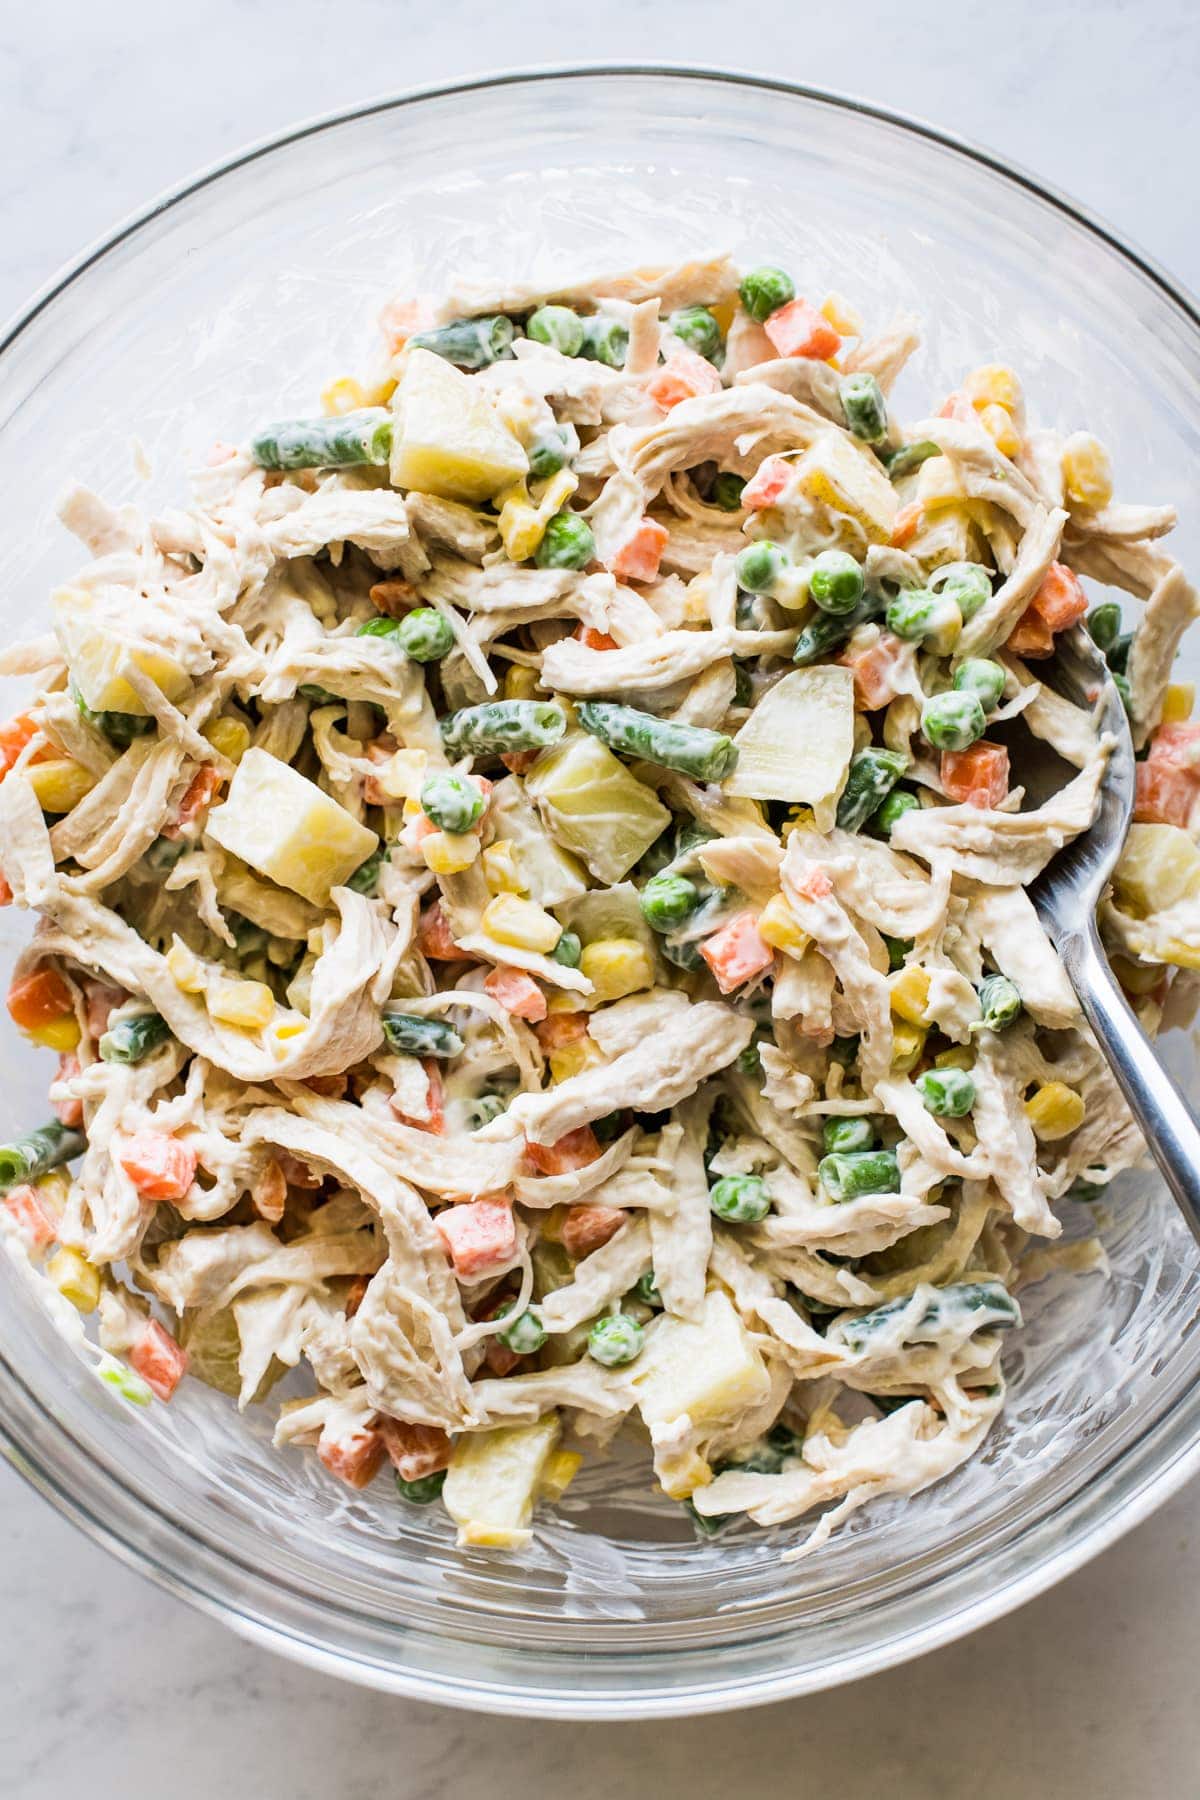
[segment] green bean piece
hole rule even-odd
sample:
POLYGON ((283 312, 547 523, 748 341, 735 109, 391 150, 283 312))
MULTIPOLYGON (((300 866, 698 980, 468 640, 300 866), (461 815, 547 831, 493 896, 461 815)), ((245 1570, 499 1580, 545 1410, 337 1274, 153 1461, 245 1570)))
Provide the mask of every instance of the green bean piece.
POLYGON ((774 312, 795 298, 795 286, 790 276, 777 266, 761 265, 748 272, 740 283, 739 294, 743 308, 757 322, 762 323, 774 312))
POLYGON ((311 683, 303 683, 298 685, 297 690, 298 695, 320 705, 337 704, 342 704, 340 697, 331 691, 317 684, 311 683))
POLYGON ((511 320, 502 314, 452 322, 439 328, 415 334, 408 340, 409 346, 431 351, 464 370, 473 371, 486 367, 498 360, 511 358, 515 329, 511 320))
POLYGON ((954 674, 953 691, 973 693, 979 700, 985 714, 993 712, 1002 699, 1006 680, 1006 673, 1003 667, 990 659, 980 658, 968 658, 959 665, 954 674))
POLYGON ((716 362, 724 347, 719 323, 710 310, 698 304, 672 311, 667 320, 669 328, 688 348, 711 362, 716 362))
POLYGON ((920 642, 952 628, 956 629, 959 623, 958 609, 951 597, 922 588, 901 590, 889 604, 886 611, 886 623, 892 632, 905 641, 920 642))
POLYGON ((381 1021, 388 1047, 400 1054, 444 1060, 457 1056, 464 1049, 463 1039, 452 1027, 441 1020, 399 1012, 385 1013, 381 1021))
POLYGON ((440 1497, 446 1478, 446 1470, 440 1470, 429 1475, 410 1480, 406 1480, 397 1473, 395 1477, 396 1486, 399 1496, 408 1503, 422 1506, 431 1504, 440 1497))
POLYGON ((837 804, 836 821, 839 828, 852 832, 858 830, 878 807, 908 766, 908 758, 899 752, 869 747, 852 757, 843 791, 837 804))
POLYGON ((365 860, 348 878, 345 885, 354 891, 367 896, 372 896, 377 892, 379 876, 383 865, 390 860, 389 848, 385 844, 365 860))
POLYGON ((756 631, 768 628, 769 618, 765 600, 760 596, 739 589, 736 596, 735 609, 735 624, 738 630, 756 631))
POLYGON ((1086 618, 1086 627, 1096 646, 1105 654, 1112 650, 1121 635, 1122 609, 1117 602, 1104 602, 1091 609, 1086 618))
POLYGON ((670 873, 661 873, 651 878, 642 889, 639 898, 642 914, 652 929, 664 935, 680 926, 701 904, 701 894, 695 883, 683 876, 670 873))
POLYGON ((873 1150, 877 1144, 877 1132, 869 1119, 859 1116, 827 1118, 823 1127, 823 1145, 827 1153, 855 1154, 873 1150))
POLYGON ((427 817, 442 831, 458 834, 468 832, 480 820, 486 807, 485 798, 477 782, 468 777, 450 772, 439 772, 428 778, 421 788, 420 805, 427 817))
POLYGON ((889 837, 897 821, 907 812, 920 809, 920 801, 917 795, 908 789, 894 788, 886 797, 870 821, 871 829, 883 837, 889 837))
POLYGON ((529 477, 531 481, 541 481, 549 478, 564 468, 579 451, 580 445, 578 434, 572 424, 557 425, 554 430, 536 438, 528 449, 529 477))
POLYGON ((687 973, 694 973, 705 966, 698 942, 690 941, 676 943, 666 940, 661 947, 664 957, 675 966, 687 973))
POLYGON ((559 742, 566 733, 566 716, 555 703, 524 700, 500 700, 462 709, 440 720, 440 730, 445 747, 452 755, 505 753, 528 749, 542 749, 559 742))
POLYGON ((692 1499, 688 1498, 682 1501, 682 1508, 688 1516, 696 1533, 703 1538, 713 1538, 721 1534, 731 1523, 734 1515, 726 1514, 703 1515, 699 1513, 692 1499))
POLYGON ((539 307, 529 318, 526 325, 526 336, 554 349, 564 356, 577 357, 583 348, 585 334, 583 321, 577 313, 565 306, 552 304, 539 307))
POLYGON ((809 579, 809 596, 823 613, 839 617, 852 613, 864 598, 865 584, 863 570, 854 557, 843 551, 825 549, 815 557, 809 579))
POLYGON ((1122 673, 1114 672, 1112 676, 1113 683, 1117 690, 1127 714, 1131 714, 1132 704, 1132 694, 1131 685, 1127 677, 1122 673))
POLYGON ((914 941, 880 932, 888 954, 890 972, 894 972, 903 967, 907 957, 914 947, 914 941))
MULTIPOLYGON (((935 1341, 946 1326, 971 1321, 974 1332, 993 1327, 1009 1327, 1020 1323, 1020 1309, 1000 1282, 991 1280, 950 1284, 937 1290, 917 1320, 908 1324, 904 1334, 904 1342, 935 1341)), ((852 1318, 844 1318, 835 1330, 848 1349, 856 1353, 868 1348, 874 1338, 888 1335, 888 1329, 911 1305, 911 1297, 902 1297, 852 1318)))
POLYGON ((80 1155, 87 1145, 83 1132, 66 1128, 57 1121, 51 1121, 10 1144, 0 1147, 0 1193, 18 1184, 33 1180, 80 1155))
POLYGON ((1133 632, 1126 632, 1117 636, 1106 655, 1110 670, 1115 674, 1126 675, 1130 652, 1133 640, 1133 632))
POLYGON ((631 1316, 623 1314, 613 1314, 600 1317, 593 1324, 588 1334, 587 1345, 588 1354, 596 1361, 607 1367, 623 1366, 636 1359, 644 1347, 644 1330, 631 1316))
POLYGON ((976 1090, 974 1079, 968 1071, 951 1066, 928 1070, 920 1075, 916 1083, 928 1112, 936 1116, 958 1118, 966 1115, 974 1105, 976 1090))
MULTIPOLYGON (((517 1356, 526 1356, 536 1353, 546 1342, 548 1333, 535 1314, 527 1310, 517 1315, 505 1329, 497 1334, 499 1341, 517 1356)), ((514 1310, 517 1301, 511 1300, 504 1303, 495 1314, 497 1318, 507 1318, 514 1310)))
POLYGON ((900 447, 892 453, 883 455, 890 479, 895 480, 913 471, 926 461, 941 454, 939 446, 930 440, 920 440, 900 447))
POLYGON ((624 368, 629 341, 629 332, 624 324, 610 316, 597 314, 587 317, 582 321, 584 334, 580 355, 589 360, 596 360, 609 367, 624 368))
POLYGON ((830 1059, 845 1068, 850 1067, 858 1058, 860 1043, 860 1037, 856 1034, 848 1036, 835 1036, 829 1048, 830 1059))
POLYGON ((848 429, 857 439, 870 444, 877 444, 886 438, 888 430, 888 413, 886 400, 877 378, 872 373, 862 372, 843 377, 839 385, 839 394, 848 429))
POLYGON ((632 1290, 633 1297, 642 1304, 661 1310, 664 1304, 657 1284, 653 1268, 648 1268, 639 1277, 632 1290))
POLYGON ((732 739, 722 733, 665 719, 617 703, 592 701, 579 703, 577 710, 580 725, 614 750, 676 770, 704 782, 717 782, 726 777, 736 765, 738 753, 732 739))
POLYGON ((734 659, 734 705, 741 707, 750 707, 753 702, 753 683, 749 669, 743 660, 734 659))
POLYGON ((504 1113, 508 1109, 503 1095, 492 1093, 481 1093, 470 1103, 467 1114, 469 1127, 472 1131, 479 1129, 504 1113))
POLYGON ((998 1031, 1012 1024, 1021 1014, 1023 1005, 1019 989, 1009 977, 1000 974, 986 976, 978 990, 982 1016, 978 1022, 979 1028, 998 1031))
POLYGON ((733 512, 741 510, 742 504, 742 497, 746 483, 746 479, 730 471, 720 471, 714 479, 710 497, 711 503, 722 511, 733 512))
POLYGON ((252 438, 250 448, 252 460, 261 467, 276 470, 369 464, 379 466, 389 463, 393 427, 391 414, 383 408, 367 408, 337 416, 290 421, 267 427, 252 438))
POLYGON ((755 1039, 741 1051, 735 1059, 734 1066, 737 1071, 747 1075, 754 1076, 761 1073, 760 1040, 755 1039))
POLYGON ((152 717, 113 711, 95 711, 89 707, 76 687, 72 683, 71 692, 81 719, 119 748, 126 748, 137 738, 154 731, 157 721, 152 717))
POLYGON ((735 575, 739 586, 751 594, 768 594, 783 571, 790 566, 791 559, 785 549, 764 538, 748 546, 739 553, 735 560, 735 575))
POLYGON ((925 701, 921 716, 921 731, 934 749, 960 751, 966 749, 984 734, 987 722, 978 695, 952 690, 931 696, 925 701))
POLYGON ((590 526, 579 514, 563 510, 550 519, 534 557, 536 566, 543 569, 554 568, 575 570, 584 568, 595 556, 595 540, 590 526))
POLYGON ((108 1063, 138 1064, 171 1035, 166 1021, 156 1012, 146 1012, 118 1020, 99 1038, 98 1049, 100 1058, 108 1063))
POLYGON ((835 1202, 846 1202, 865 1195, 883 1193, 896 1193, 900 1191, 900 1174, 896 1153, 885 1150, 873 1150, 854 1153, 836 1152, 825 1156, 818 1165, 818 1175, 824 1189, 835 1202))
POLYGON ((843 646, 853 630, 858 624, 876 617, 884 610, 884 600, 879 594, 866 593, 860 605, 854 612, 842 615, 832 615, 824 612, 811 618, 800 633, 793 651, 793 661, 803 667, 830 655, 843 646))
POLYGON ((550 955, 552 960, 566 967, 578 967, 581 959, 582 951, 582 941, 578 934, 570 930, 564 930, 550 955))
POLYGON ((710 1209, 718 1217, 729 1224, 758 1223, 769 1214, 771 1203, 764 1182, 760 1177, 752 1175, 730 1175, 720 1177, 709 1190, 710 1209))
POLYGON ((931 587, 953 600, 964 622, 972 618, 992 595, 992 578, 984 566, 971 562, 957 562, 940 566, 931 579, 931 587))

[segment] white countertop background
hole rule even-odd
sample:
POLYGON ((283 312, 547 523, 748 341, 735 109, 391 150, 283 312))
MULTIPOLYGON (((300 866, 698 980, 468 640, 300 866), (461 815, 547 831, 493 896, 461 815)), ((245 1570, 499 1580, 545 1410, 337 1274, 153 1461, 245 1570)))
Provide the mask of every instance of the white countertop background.
MULTIPOLYGON (((1195 1800, 1200 1793, 1200 1540, 1196 1484, 1096 1563, 1007 1619, 948 1649, 840 1692, 749 1713, 688 1722, 601 1727, 491 1720, 348 1688, 259 1651, 149 1586, 68 1527, 7 1468, 0 1468, 0 1800, 375 1800, 521 1800, 568 1787, 574 1800, 647 1792, 655 1800, 721 1800, 785 1782, 790 1793, 887 1800, 1195 1800)), ((444 0, 440 8, 393 0, 208 0, 200 7, 169 0, 44 0, 0 8, 0 316, 9 314, 63 262, 157 192, 245 143, 306 117, 420 83, 571 59, 689 61, 757 70, 842 90, 925 117, 1013 159, 1094 209, 1193 288, 1200 288, 1200 201, 1194 171, 1200 40, 1195 0, 868 0, 853 9, 807 0, 621 0, 552 6, 545 0, 444 0)))

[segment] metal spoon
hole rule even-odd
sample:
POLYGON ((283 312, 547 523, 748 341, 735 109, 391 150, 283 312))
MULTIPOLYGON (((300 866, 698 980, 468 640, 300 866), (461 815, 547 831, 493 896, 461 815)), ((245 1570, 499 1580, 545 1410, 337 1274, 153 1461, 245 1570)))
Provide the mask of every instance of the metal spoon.
POLYGON ((1078 626, 1057 636, 1057 691, 1077 705, 1098 706, 1098 726, 1116 741, 1101 789, 1098 814, 1089 829, 1060 851, 1030 888, 1031 897, 1072 983, 1084 1013, 1173 1196, 1194 1235, 1200 1242, 1200 1128, 1156 1055, 1119 988, 1100 943, 1095 911, 1121 852, 1132 817, 1135 793, 1135 758, 1126 710, 1102 655, 1084 629, 1078 626))

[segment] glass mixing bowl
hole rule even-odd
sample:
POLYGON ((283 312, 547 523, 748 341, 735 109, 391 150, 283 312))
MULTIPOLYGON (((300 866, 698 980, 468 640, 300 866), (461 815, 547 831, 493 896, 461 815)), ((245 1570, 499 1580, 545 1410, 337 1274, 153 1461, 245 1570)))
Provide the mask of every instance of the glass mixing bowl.
MULTIPOLYGON (((827 95, 715 73, 615 70, 521 75, 390 101, 295 132, 200 178, 113 235, 31 306, 0 352, 0 536, 7 546, 4 623, 17 636, 45 623, 47 593, 80 559, 52 515, 61 486, 74 475, 115 498, 174 502, 211 441, 311 407, 328 377, 361 366, 381 299, 469 275, 533 280, 721 249, 790 266, 806 292, 846 291, 875 327, 908 308, 923 316, 927 340, 900 389, 901 412, 915 418, 974 363, 1000 356, 1023 372, 1036 418, 1096 430, 1112 448, 1124 496, 1181 503, 1181 554, 1196 559, 1200 338, 1196 309, 1138 255, 1037 184, 921 127, 827 95)), ((777 1554, 796 1534, 742 1530, 716 1543, 695 1543, 677 1505, 651 1499, 623 1461, 586 1470, 524 1560, 456 1551, 445 1518, 398 1504, 386 1479, 360 1496, 331 1483, 313 1457, 270 1448, 271 1407, 246 1414, 195 1382, 144 1415, 109 1394, 67 1353, 8 1266, 0 1270, 0 1407, 11 1460, 70 1517, 144 1573, 264 1644, 353 1679, 440 1702, 549 1716, 629 1717, 741 1706, 846 1681, 949 1640, 1047 1587, 1155 1507, 1200 1461, 1200 1286, 1195 1248, 1156 1177, 1128 1178, 1102 1216, 1113 1277, 1063 1278, 1032 1289, 1007 1363, 1013 1392, 1005 1415, 976 1462, 913 1501, 875 1503, 812 1559, 784 1566, 777 1554)), ((6 1032, 1 1133, 43 1117, 49 1063, 6 1032)), ((1194 1089, 1189 1041, 1176 1033, 1172 1067, 1194 1089)), ((29 930, 9 909, 0 918, 8 955, 29 930)))

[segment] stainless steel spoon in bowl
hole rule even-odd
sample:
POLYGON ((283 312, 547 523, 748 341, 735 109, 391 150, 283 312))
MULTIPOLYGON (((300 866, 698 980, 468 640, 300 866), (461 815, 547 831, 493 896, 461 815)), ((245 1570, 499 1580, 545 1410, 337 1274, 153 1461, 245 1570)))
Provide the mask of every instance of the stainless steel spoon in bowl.
POLYGON ((1058 636, 1055 689, 1077 705, 1098 707, 1098 725, 1116 741, 1101 789, 1098 813, 1090 828, 1058 853, 1030 889, 1032 900, 1065 968, 1086 1017, 1173 1196, 1194 1235, 1200 1242, 1200 1129, 1159 1060, 1119 988, 1100 943, 1095 912, 1120 854, 1132 817, 1135 793, 1135 758, 1125 707, 1102 655, 1081 625, 1058 636))

